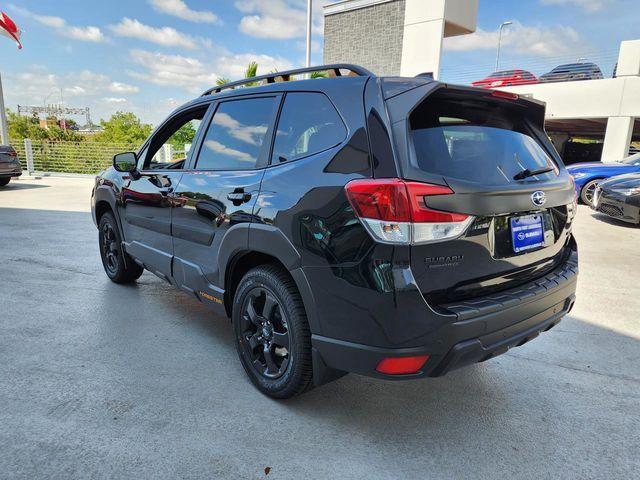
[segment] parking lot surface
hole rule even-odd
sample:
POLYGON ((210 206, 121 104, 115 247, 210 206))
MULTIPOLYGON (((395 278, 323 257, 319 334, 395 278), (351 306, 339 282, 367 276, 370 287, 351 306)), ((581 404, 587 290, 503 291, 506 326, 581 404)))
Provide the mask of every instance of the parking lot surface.
POLYGON ((581 205, 575 227, 581 258, 578 298, 573 312, 554 329, 496 359, 437 378, 411 382, 388 382, 351 375, 290 401, 278 402, 264 397, 251 386, 237 358, 228 319, 213 315, 196 301, 146 272, 134 286, 113 285, 102 271, 97 246, 97 233, 89 214, 90 179, 46 178, 16 181, 0 191, 0 473, 1 478, 355 478, 426 478, 445 479, 479 478, 584 479, 639 478, 640 457, 640 229, 606 219, 581 205))

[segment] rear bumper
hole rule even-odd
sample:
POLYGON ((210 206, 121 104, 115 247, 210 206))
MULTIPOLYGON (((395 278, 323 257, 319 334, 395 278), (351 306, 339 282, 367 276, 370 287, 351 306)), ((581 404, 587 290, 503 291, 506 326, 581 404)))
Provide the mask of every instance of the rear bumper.
POLYGON ((19 164, 18 165, 12 164, 0 164, 0 178, 13 177, 18 177, 22 175, 22 170, 19 164))
POLYGON ((313 335, 312 340, 315 367, 319 370, 316 377, 321 378, 323 368, 345 371, 381 378, 398 380, 441 376, 452 370, 489 359, 506 352, 511 348, 522 345, 558 324, 574 305, 578 269, 577 264, 577 252, 574 251, 565 263, 538 280, 514 289, 497 294, 445 306, 456 315, 456 319, 433 333, 426 346, 407 348, 381 348, 313 335), (418 373, 406 375, 386 375, 375 371, 382 358, 424 355, 431 357, 418 373))

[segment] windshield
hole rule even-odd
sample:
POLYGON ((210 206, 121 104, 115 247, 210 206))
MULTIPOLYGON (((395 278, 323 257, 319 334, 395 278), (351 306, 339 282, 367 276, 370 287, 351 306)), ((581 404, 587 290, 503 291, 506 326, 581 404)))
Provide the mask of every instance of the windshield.
POLYGON ((629 165, 640 165, 640 153, 638 153, 621 160, 621 163, 629 165))

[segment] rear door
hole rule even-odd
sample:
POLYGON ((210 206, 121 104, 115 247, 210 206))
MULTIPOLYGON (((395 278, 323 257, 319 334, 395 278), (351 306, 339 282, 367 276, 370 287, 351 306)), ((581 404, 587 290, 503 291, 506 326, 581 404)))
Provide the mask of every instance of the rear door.
POLYGON ((396 119, 393 132, 397 142, 404 142, 399 161, 403 179, 444 186, 447 190, 420 197, 417 201, 428 211, 456 213, 444 217, 441 224, 413 227, 424 234, 411 248, 411 267, 417 282, 424 294, 435 304, 480 296, 521 284, 541 276, 560 262, 570 243, 570 227, 574 209, 574 189, 570 178, 543 130, 544 110, 542 106, 503 92, 482 92, 475 89, 458 89, 438 88, 425 96, 414 91, 407 99, 393 99, 389 108, 393 115, 400 115, 405 107, 404 118, 396 119), (458 223, 458 230, 445 222, 458 223))
POLYGON ((273 125, 281 102, 281 94, 265 94, 226 99, 217 104, 212 118, 204 133, 196 154, 193 158, 176 191, 172 219, 172 229, 174 252, 174 277, 180 287, 208 299, 210 295, 216 296, 222 283, 218 260, 219 252, 223 241, 227 235, 233 235, 233 244, 239 248, 246 248, 248 237, 247 225, 253 221, 253 211, 258 195, 271 143, 273 125))

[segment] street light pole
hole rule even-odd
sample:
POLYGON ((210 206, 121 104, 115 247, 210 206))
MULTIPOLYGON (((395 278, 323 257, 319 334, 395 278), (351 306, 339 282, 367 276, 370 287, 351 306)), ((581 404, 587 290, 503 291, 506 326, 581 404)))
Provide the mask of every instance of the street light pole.
POLYGON ((311 67, 311 39, 312 31, 311 33, 312 27, 312 0, 308 0, 307 17, 307 24, 306 47, 306 67, 311 67))
POLYGON ((512 22, 511 21, 502 22, 499 28, 499 35, 498 42, 496 59, 495 70, 497 72, 499 68, 500 50, 501 45, 502 31, 504 27, 512 24, 512 22))

